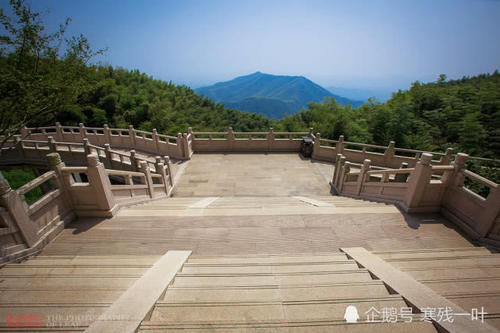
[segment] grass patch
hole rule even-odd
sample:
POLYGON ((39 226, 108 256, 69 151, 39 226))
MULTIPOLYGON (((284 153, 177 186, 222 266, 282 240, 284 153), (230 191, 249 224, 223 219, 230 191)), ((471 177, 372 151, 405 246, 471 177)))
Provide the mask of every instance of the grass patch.
MULTIPOLYGON (((18 169, 14 169, 1 171, 3 175, 10 185, 12 189, 17 189, 22 186, 29 182, 37 177, 33 169, 29 168, 22 168, 18 169)), ((42 197, 43 193, 39 186, 25 194, 25 199, 28 204, 30 204, 36 201, 42 197)))

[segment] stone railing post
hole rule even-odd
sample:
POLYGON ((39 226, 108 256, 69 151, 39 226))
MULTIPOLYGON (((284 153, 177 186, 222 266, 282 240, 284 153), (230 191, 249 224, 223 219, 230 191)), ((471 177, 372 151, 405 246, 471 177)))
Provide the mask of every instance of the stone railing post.
POLYGON ((429 183, 432 175, 432 167, 431 163, 432 159, 432 154, 428 153, 423 153, 421 158, 410 175, 410 178, 408 182, 408 187, 405 199, 406 210, 409 211, 412 209, 418 208, 423 197, 425 193, 425 189, 429 183))
POLYGON ((344 135, 340 135, 338 140, 336 144, 336 147, 335 152, 338 154, 342 154, 344 149, 344 135))
POLYGON ((187 133, 183 133, 182 135, 183 145, 182 143, 183 151, 183 156, 186 160, 190 159, 191 153, 190 155, 190 150, 189 141, 187 135, 187 133))
POLYGON ((137 171, 137 165, 136 152, 133 148, 129 153, 130 153, 130 160, 132 171, 137 171))
POLYGON ((27 212, 26 206, 27 206, 24 200, 16 191, 12 190, 6 179, 0 174, 0 202, 3 207, 5 207, 15 224, 15 226, 19 231, 24 241, 28 247, 32 247, 39 240, 38 233, 38 227, 31 219, 27 212))
POLYGON ((23 126, 20 130, 21 134, 21 138, 23 139, 27 139, 30 135, 32 133, 30 133, 31 131, 25 126, 23 126))
POLYGON ((392 163, 395 153, 395 142, 391 140, 388 146, 388 147, 384 153, 384 166, 388 167, 392 167, 393 163, 392 163))
POLYGON ((184 150, 183 145, 184 143, 182 133, 178 132, 180 133, 177 133, 176 141, 177 149, 177 154, 176 158, 182 159, 184 154, 184 150))
POLYGON ((340 160, 341 160, 342 154, 341 155, 340 153, 336 155, 335 162, 334 170, 333 175, 331 182, 332 183, 330 184, 334 186, 336 183, 337 175, 339 170, 340 160))
POLYGON ((85 154, 86 155, 92 154, 91 153, 91 151, 89 145, 89 140, 88 138, 84 138, 83 141, 83 147, 85 154))
POLYGON ((171 166, 171 162, 169 157, 168 156, 164 156, 163 158, 164 162, 165 167, 166 166, 168 174, 169 182, 170 182, 170 186, 173 186, 173 178, 171 166))
POLYGON ((350 172, 350 166, 349 164, 344 162, 344 163, 341 170, 339 180, 339 185, 338 190, 339 188, 339 193, 341 193, 343 189, 347 176, 350 172))
POLYGON ((159 141, 158 134, 156 128, 155 128, 153 129, 152 130, 152 140, 154 144, 155 148, 155 152, 158 153, 159 153, 159 141))
POLYGON ((51 136, 48 137, 48 141, 49 151, 52 152, 56 152, 57 150, 56 146, 56 142, 54 138, 51 136))
POLYGON ((18 152, 23 158, 24 160, 25 156, 24 143, 21 138, 16 136, 14 140, 15 140, 15 147, 18 152))
POLYGON ((340 185, 342 176, 341 176, 343 172, 346 160, 346 157, 342 155, 339 160, 338 170, 337 173, 335 181, 335 186, 339 193, 340 193, 340 185))
POLYGON ((494 225, 497 217, 500 213, 500 188, 498 187, 496 188, 490 188, 490 192, 486 199, 484 203, 484 208, 479 214, 477 218, 477 226, 476 230, 482 237, 486 237, 490 232, 494 225))
POLYGON ((136 133, 134 128, 133 125, 129 125, 129 130, 128 128, 130 143, 130 147, 136 148, 136 133))
POLYGON ((59 190, 63 192, 63 194, 61 197, 65 204, 72 208, 72 203, 71 194, 68 186, 70 186, 67 181, 64 177, 62 170, 66 165, 62 161, 60 155, 57 153, 48 153, 46 157, 48 165, 51 170, 55 171, 56 175, 55 180, 55 185, 59 190))
POLYGON ((87 174, 89 182, 93 189, 94 196, 97 206, 99 210, 107 212, 112 213, 115 206, 115 200, 113 194, 111 190, 111 186, 103 164, 99 162, 96 156, 92 154, 87 155, 87 161, 88 165, 87 174))
POLYGON ((464 185, 465 177, 463 173, 463 171, 466 167, 466 163, 469 157, 470 156, 464 153, 458 153, 455 158, 453 165, 454 169, 453 174, 453 178, 451 184, 453 186, 460 187, 464 185))
POLYGON ((140 168, 141 172, 143 172, 145 176, 146 185, 147 185, 150 198, 154 198, 154 194, 153 181, 151 176, 151 172, 148 165, 146 161, 141 161, 140 164, 140 168))
POLYGON ((80 135, 82 140, 85 138, 86 138, 86 129, 83 123, 80 123, 79 126, 80 135))
POLYGON ((111 150, 110 145, 111 144, 107 143, 105 144, 104 145, 105 149, 105 153, 106 157, 105 166, 110 169, 114 168, 113 167, 112 153, 111 150))
POLYGON ((64 143, 64 136, 63 129, 60 123, 61 122, 56 122, 56 137, 59 141, 63 141, 64 143))
POLYGON ((370 169, 371 160, 367 159, 366 158, 363 162, 363 164, 359 174, 358 177, 357 181, 356 194, 359 196, 361 192, 363 184, 365 183, 366 178, 366 174, 370 169))
POLYGON ((268 146, 268 150, 270 153, 273 149, 275 137, 274 131, 273 127, 270 127, 267 136, 268 146))
MULTIPOLYGON (((409 174, 396 174, 395 177, 395 182, 405 183, 407 181, 408 175, 409 174)), ((408 163, 406 162, 402 162, 400 168, 401 169, 407 169, 408 167, 408 163)))
POLYGON ((155 172, 159 174, 160 174, 159 164, 164 162, 161 161, 163 160, 161 156, 155 156, 155 172))
POLYGON ((318 131, 314 137, 313 142, 313 150, 312 157, 313 159, 317 159, 317 156, 319 152, 320 148, 320 143, 321 135, 318 131))
POLYGON ((235 138, 234 132, 232 127, 228 127, 227 138, 229 146, 229 150, 232 151, 233 149, 235 138))
MULTIPOLYGON (((169 179, 166 173, 165 166, 162 162, 159 162, 155 164, 156 172, 162 176, 162 181, 165 193, 167 195, 169 191, 169 186, 170 184, 169 179)), ((160 157, 157 158, 161 159, 160 157)))
POLYGON ((105 140, 105 143, 111 143, 111 132, 108 125, 106 124, 104 124, 103 127, 103 132, 105 140))
POLYGON ((447 148, 447 149, 444 156, 441 156, 440 160, 440 164, 443 165, 447 165, 451 163, 452 158, 453 148, 447 148))

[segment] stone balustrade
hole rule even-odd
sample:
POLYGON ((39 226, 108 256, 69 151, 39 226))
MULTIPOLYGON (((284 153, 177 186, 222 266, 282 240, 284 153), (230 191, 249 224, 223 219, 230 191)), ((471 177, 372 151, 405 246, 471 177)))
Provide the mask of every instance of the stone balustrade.
POLYGON ((172 158, 181 159, 189 159, 191 155, 186 155, 188 142, 187 137, 180 133, 178 133, 177 137, 158 134, 156 130, 149 132, 137 130, 130 125, 128 129, 110 128, 105 124, 102 128, 92 127, 87 127, 82 124, 78 127, 74 126, 62 126, 56 122, 56 126, 32 128, 23 128, 19 136, 23 139, 45 141, 50 136, 59 142, 65 142, 80 143, 86 138, 90 144, 101 147, 107 144, 114 148, 126 149, 128 150, 132 149, 162 156, 166 155, 172 158))
POLYGON ((299 152, 301 145, 303 136, 312 136, 312 131, 308 132, 275 132, 271 127, 268 132, 234 132, 230 126, 227 132, 193 132, 190 127, 188 134, 191 138, 192 142, 192 150, 195 152, 299 152))
MULTIPOLYGON (((56 126, 22 129, 20 138, 31 140, 45 141, 51 136, 58 142, 77 143, 81 144, 85 138, 90 145, 103 147, 107 144, 114 148, 132 149, 162 156, 166 155, 173 158, 185 160, 190 158, 194 152, 299 152, 303 136, 308 136, 314 139, 313 159, 334 162, 338 153, 343 154, 351 163, 362 163, 366 159, 370 159, 374 165, 390 168, 397 168, 403 163, 407 163, 409 167, 414 167, 424 152, 432 154, 433 165, 449 165, 453 158, 453 151, 450 147, 444 152, 430 152, 396 147, 393 141, 387 146, 383 146, 345 141, 342 135, 337 140, 323 139, 318 132, 315 136, 312 129, 307 132, 275 132, 272 127, 266 132, 234 132, 230 126, 226 132, 196 132, 189 128, 187 133, 178 133, 177 137, 158 134, 155 128, 151 132, 136 130, 130 125, 128 129, 110 128, 105 124, 102 128, 94 127, 87 127, 82 124, 78 126, 62 126, 56 122, 56 126)), ((492 160, 478 157, 469 157, 473 159, 487 161, 492 160)))
MULTIPOLYGON (((93 154, 109 169, 136 171, 140 170, 140 163, 144 162, 153 172, 156 172, 156 162, 152 160, 139 156, 132 150, 127 153, 114 150, 106 142, 103 147, 90 144, 88 138, 84 138, 82 143, 72 142, 58 142, 50 135, 46 141, 34 140, 22 140, 18 138, 14 140, 7 141, 1 151, 0 165, 4 167, 22 164, 38 166, 46 166, 46 154, 50 152, 57 152, 68 166, 79 166, 86 165, 88 160, 87 155, 93 154)), ((170 160, 168 156, 163 156, 162 159, 164 163, 170 167, 168 161, 170 160)))
POLYGON ((1 246, 0 263, 18 259, 37 252, 63 229, 65 225, 77 216, 85 216, 108 217, 113 216, 121 207, 163 197, 168 197, 173 189, 172 177, 168 163, 164 165, 164 161, 159 155, 154 163, 154 174, 146 161, 139 161, 140 171, 107 170, 96 154, 87 155, 87 166, 71 167, 62 162, 60 153, 46 151, 48 163, 51 170, 16 190, 12 190, 5 179, 0 179, 0 242, 1 246), (44 195, 35 202, 27 204, 23 195, 38 187, 42 188, 44 195))
POLYGON ((394 203, 401 207, 404 211, 412 213, 439 212, 455 223, 472 238, 491 245, 500 248, 500 189, 499 185, 466 169, 465 164, 469 156, 459 152, 451 165, 433 165, 432 154, 424 153, 414 167, 410 168, 406 165, 398 169, 373 169, 370 159, 364 159, 362 166, 358 169, 356 164, 349 162, 346 156, 338 154, 336 158, 336 165, 331 183, 333 191, 341 195, 394 203), (489 188, 489 194, 484 197, 470 190, 465 184, 465 178, 477 182, 489 188))
POLYGON ((225 132, 194 132, 190 127, 188 132, 175 137, 158 134, 156 130, 149 132, 136 130, 131 126, 127 129, 85 127, 82 123, 79 127, 58 125, 33 129, 24 128, 21 134, 6 142, 1 150, 0 164, 4 167, 26 164, 46 167, 48 155, 50 170, 14 192, 4 180, 0 181, 1 202, 0 213, 0 242, 3 251, 0 255, 3 259, 23 256, 40 248, 62 229, 65 223, 77 216, 112 216, 122 206, 169 195, 173 186, 169 157, 189 159, 194 152, 300 152, 303 135, 314 139, 313 159, 335 162, 335 167, 331 183, 334 191, 343 195, 395 203, 408 212, 440 212, 461 227, 473 238, 482 240, 500 248, 500 191, 498 185, 464 168, 468 155, 458 153, 452 165, 453 152, 450 148, 444 153, 432 153, 396 147, 393 141, 387 147, 343 141, 343 135, 337 140, 322 139, 320 133, 304 132, 275 132, 272 128, 267 132, 235 132, 230 128, 225 132), (464 184, 466 179, 478 182, 491 189, 486 199, 471 191, 464 184), (22 196, 36 187, 45 188, 43 197, 28 206, 22 196), (138 156, 134 149, 159 155, 154 161, 138 156), (126 153, 118 151, 113 148, 133 149, 126 153), (54 183, 54 187, 49 189, 48 183, 54 183))

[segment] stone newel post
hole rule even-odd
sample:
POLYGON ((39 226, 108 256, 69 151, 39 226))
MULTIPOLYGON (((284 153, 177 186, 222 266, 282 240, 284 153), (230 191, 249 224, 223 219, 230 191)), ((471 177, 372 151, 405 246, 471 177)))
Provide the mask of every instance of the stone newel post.
POLYGON ((313 140, 313 152, 312 157, 313 159, 317 159, 317 154, 319 153, 320 145, 320 140, 321 136, 320 132, 317 132, 316 135, 313 140))
POLYGON ((80 123, 79 126, 80 135, 82 140, 85 138, 86 138, 86 129, 83 123, 80 123))
POLYGON ((12 190, 6 179, 0 174, 0 202, 3 207, 5 207, 13 221, 19 230, 24 240, 28 247, 32 247, 38 241, 37 226, 32 221, 27 213, 26 205, 25 202, 17 192, 12 190))
POLYGON ((130 144, 130 146, 135 148, 136 146, 136 133, 134 128, 133 125, 129 125, 129 131, 128 129, 130 144))
POLYGON ((390 141, 389 145, 385 152, 384 153, 384 163, 386 167, 391 167, 393 158, 394 158, 395 152, 395 143, 394 141, 390 141))
POLYGON ((429 183, 431 178, 432 172, 432 168, 431 164, 432 158, 432 154, 428 153, 423 153, 421 158, 410 175, 410 178, 408 182, 408 188, 405 200, 406 207, 409 212, 412 209, 418 208, 424 196, 425 188, 429 183))
POLYGON ((344 149, 344 136, 340 134, 339 139, 336 144, 336 148, 335 150, 337 154, 342 154, 344 149))
POLYGON ((357 183, 356 191, 357 195, 360 195, 362 188, 366 178, 366 174, 370 169, 371 160, 367 159, 366 158, 363 162, 363 163, 362 167, 358 176, 357 183))
POLYGON ((338 174, 340 162, 342 155, 340 153, 336 155, 335 162, 334 171, 331 183, 332 186, 336 185, 337 174, 338 174))
POLYGON ((56 138, 60 141, 64 141, 64 135, 62 127, 60 123, 61 122, 56 122, 56 138))
POLYGON ((99 210, 107 212, 112 212, 115 206, 115 202, 114 197, 111 190, 109 179, 104 168, 103 164, 98 161, 97 156, 90 154, 92 155, 87 155, 88 169, 87 174, 89 182, 93 189, 93 193, 95 198, 96 204, 99 210))
POLYGON ((146 161, 141 161, 140 164, 140 168, 141 172, 143 172, 145 176, 146 185, 147 185, 150 198, 154 198, 154 194, 153 181, 151 176, 151 172, 148 165, 146 161))

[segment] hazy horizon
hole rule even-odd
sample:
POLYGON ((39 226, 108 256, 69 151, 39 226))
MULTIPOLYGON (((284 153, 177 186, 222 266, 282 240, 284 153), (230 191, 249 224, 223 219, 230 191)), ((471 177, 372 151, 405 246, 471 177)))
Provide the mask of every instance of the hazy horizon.
MULTIPOLYGON (((44 12, 43 18, 49 29, 53 30, 68 17, 73 18, 67 35, 83 33, 95 49, 109 47, 109 51, 99 59, 104 63, 129 69, 138 69, 156 78, 196 88, 259 71, 277 75, 301 75, 325 87, 390 90, 405 89, 414 81, 435 81, 441 72, 452 79, 492 72, 500 67, 500 45, 493 40, 500 29, 500 1, 493 0, 399 1, 354 1, 348 2, 315 0, 311 1, 192 1, 89 1, 44 0, 31 2, 34 10, 44 12)), ((3 0, 2 8, 7 7, 7 1, 3 0)))

